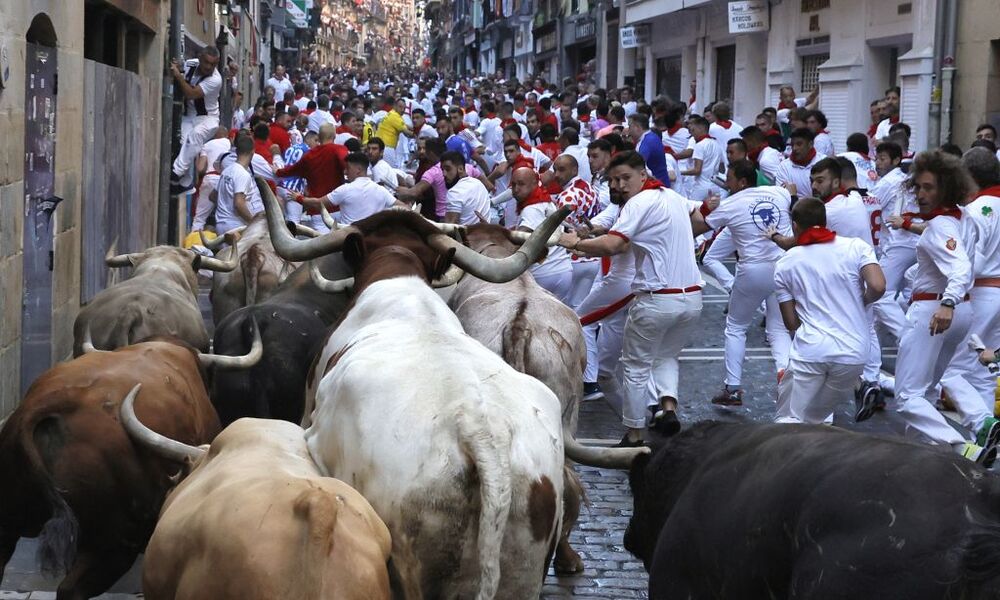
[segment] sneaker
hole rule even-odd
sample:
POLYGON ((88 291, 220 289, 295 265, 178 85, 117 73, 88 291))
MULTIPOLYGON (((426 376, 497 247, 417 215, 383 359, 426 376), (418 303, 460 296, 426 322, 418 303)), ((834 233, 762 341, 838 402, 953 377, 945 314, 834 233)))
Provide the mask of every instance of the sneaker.
MULTIPOLYGON (((613 447, 620 448, 634 448, 646 446, 644 440, 629 440, 628 435, 629 434, 625 434, 620 442, 613 447)), ((994 452, 995 455, 995 449, 994 452)))
POLYGON ((710 400, 714 404, 724 406, 742 406, 742 399, 743 393, 741 389, 732 390, 725 386, 722 391, 710 400))
MULTIPOLYGON (((862 381, 861 386, 855 396, 855 402, 856 406, 855 419, 856 423, 860 423, 870 418, 876 410, 877 404, 882 395, 881 389, 876 382, 862 381)), ((884 399, 881 404, 884 406, 884 399)))
POLYGON ((668 437, 679 433, 681 429, 681 424, 674 410, 664 410, 660 409, 655 412, 652 421, 651 428, 668 437))
POLYGON ((995 447, 1000 441, 1000 420, 993 417, 987 417, 982 426, 977 433, 976 440, 976 444, 985 448, 995 447))
POLYGON ((601 399, 605 397, 603 392, 596 382, 584 382, 583 396, 582 401, 589 401, 601 399))
POLYGON ((995 446, 987 448, 968 442, 964 444, 961 454, 964 457, 988 469, 994 464, 997 456, 997 450, 995 446))

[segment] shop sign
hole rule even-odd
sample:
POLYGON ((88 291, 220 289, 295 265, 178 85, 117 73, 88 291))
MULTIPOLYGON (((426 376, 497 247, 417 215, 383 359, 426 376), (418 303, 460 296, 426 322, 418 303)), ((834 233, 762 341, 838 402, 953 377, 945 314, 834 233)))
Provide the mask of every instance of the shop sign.
POLYGON ((591 18, 578 20, 575 25, 575 36, 578 40, 595 36, 596 24, 595 20, 591 18))
POLYGON ((767 0, 750 0, 748 1, 732 1, 728 3, 729 26, 729 34, 737 34, 759 32, 767 32, 769 28, 769 9, 767 0))
POLYGON ((650 28, 649 24, 641 24, 621 28, 620 32, 621 48, 636 48, 650 44, 650 28))

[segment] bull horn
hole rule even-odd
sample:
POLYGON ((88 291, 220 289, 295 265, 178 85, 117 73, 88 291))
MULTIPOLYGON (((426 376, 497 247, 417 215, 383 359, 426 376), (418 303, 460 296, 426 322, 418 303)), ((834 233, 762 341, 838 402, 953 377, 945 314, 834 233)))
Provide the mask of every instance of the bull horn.
POLYGON ((241 226, 230 231, 223 235, 218 235, 211 240, 205 238, 203 230, 199 230, 199 236, 204 247, 214 252, 221 248, 226 241, 226 235, 231 234, 235 235, 238 240, 246 228, 246 226, 241 226))
POLYGON ((465 271, 460 267, 453 264, 448 269, 442 276, 432 281, 431 284, 433 288, 442 288, 451 286, 457 284, 465 274, 465 271))
POLYGON ((339 225, 335 219, 332 216, 326 207, 325 203, 321 203, 320 209, 323 222, 325 223, 327 227, 334 231, 338 229, 339 225))
POLYGON ((263 347, 259 327, 256 318, 251 318, 251 324, 253 331, 253 339, 250 351, 246 355, 240 356, 233 356, 203 353, 199 352, 198 357, 200 363, 205 369, 213 367, 220 370, 230 370, 247 369, 257 364, 261 358, 263 353, 263 347))
POLYGON ((106 353, 111 351, 97 349, 93 344, 91 332, 89 323, 88 322, 85 328, 81 345, 82 351, 84 354, 97 353, 106 353))
POLYGON ((431 221, 431 220, 424 218, 428 223, 434 226, 440 231, 447 234, 462 233, 467 229, 464 225, 431 221))
POLYGON ((143 253, 133 253, 118 255, 114 254, 119 239, 117 235, 112 241, 105 256, 105 262, 108 267, 116 268, 129 267, 133 266, 135 261, 139 259, 143 253))
MULTIPOLYGON (((510 239, 520 244, 522 244, 528 240, 531 234, 524 231, 511 230, 509 233, 510 239)), ((546 241, 546 246, 551 247, 557 245, 561 237, 562 233, 558 228, 546 241)))
POLYGON ((354 283, 354 277, 335 280, 329 280, 323 276, 315 262, 309 261, 309 268, 310 276, 314 285, 322 291, 329 293, 340 293, 352 290, 354 283))
POLYGON ((301 224, 288 221, 287 223, 291 231, 296 235, 303 235, 312 238, 317 238, 322 235, 320 232, 312 228, 301 224))
POLYGON ((489 224, 489 219, 483 214, 480 211, 476 210, 475 213, 481 224, 489 224))
POLYGON ((122 425, 128 435, 137 443, 157 455, 169 460, 180 463, 193 462, 206 454, 206 450, 179 442, 162 435, 148 428, 139 420, 134 411, 134 401, 143 384, 136 384, 122 402, 120 409, 120 417, 122 425))
POLYGON ((339 251, 347 237, 352 234, 361 232, 355 227, 347 226, 320 237, 306 240, 299 240, 294 237, 285 225, 283 212, 276 198, 264 178, 256 177, 256 182, 263 200, 271 240, 277 254, 284 259, 295 262, 302 262, 339 251))
POLYGON ((523 273, 540 258, 548 240, 558 229, 563 221, 570 213, 572 209, 568 206, 564 206, 553 213, 544 221, 512 255, 504 258, 492 258, 484 256, 443 234, 436 234, 428 238, 428 244, 440 253, 445 253, 454 247, 455 253, 453 262, 469 273, 488 282, 501 283, 513 280, 523 273))
POLYGON ((650 453, 650 447, 626 448, 603 448, 586 446, 577 441, 574 434, 565 425, 563 429, 564 449, 565 457, 581 465, 604 468, 628 470, 636 456, 650 453))
POLYGON ((240 259, 238 251, 238 234, 226 233, 225 238, 231 245, 228 259, 222 260, 214 257, 204 256, 194 253, 197 256, 195 270, 202 268, 218 272, 231 272, 239 265, 240 259))

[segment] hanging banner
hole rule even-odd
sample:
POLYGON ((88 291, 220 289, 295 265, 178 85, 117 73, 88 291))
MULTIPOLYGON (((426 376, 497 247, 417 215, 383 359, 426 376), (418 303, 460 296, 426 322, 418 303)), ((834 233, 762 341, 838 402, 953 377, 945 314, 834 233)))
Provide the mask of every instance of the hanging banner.
POLYGON ((642 46, 648 45, 650 41, 650 28, 649 24, 641 24, 637 25, 624 27, 620 28, 620 39, 622 48, 636 48, 642 46))
POLYGON ((733 1, 728 3, 729 27, 729 34, 735 34, 761 32, 769 31, 769 9, 767 0, 751 0, 747 1, 733 1))

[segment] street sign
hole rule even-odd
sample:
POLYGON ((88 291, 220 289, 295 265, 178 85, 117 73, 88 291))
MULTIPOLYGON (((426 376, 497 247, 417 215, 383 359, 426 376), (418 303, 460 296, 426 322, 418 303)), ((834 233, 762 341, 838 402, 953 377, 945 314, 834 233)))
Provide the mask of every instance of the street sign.
POLYGON ((650 44, 650 28, 649 24, 641 24, 637 25, 624 27, 620 29, 621 48, 635 48, 650 44))
POLYGON ((769 9, 767 0, 750 0, 748 1, 731 1, 728 6, 729 24, 729 34, 735 34, 769 31, 769 9))
POLYGON ((286 4, 286 11, 293 27, 298 28, 303 28, 307 27, 309 22, 307 8, 307 0, 288 0, 286 4))

